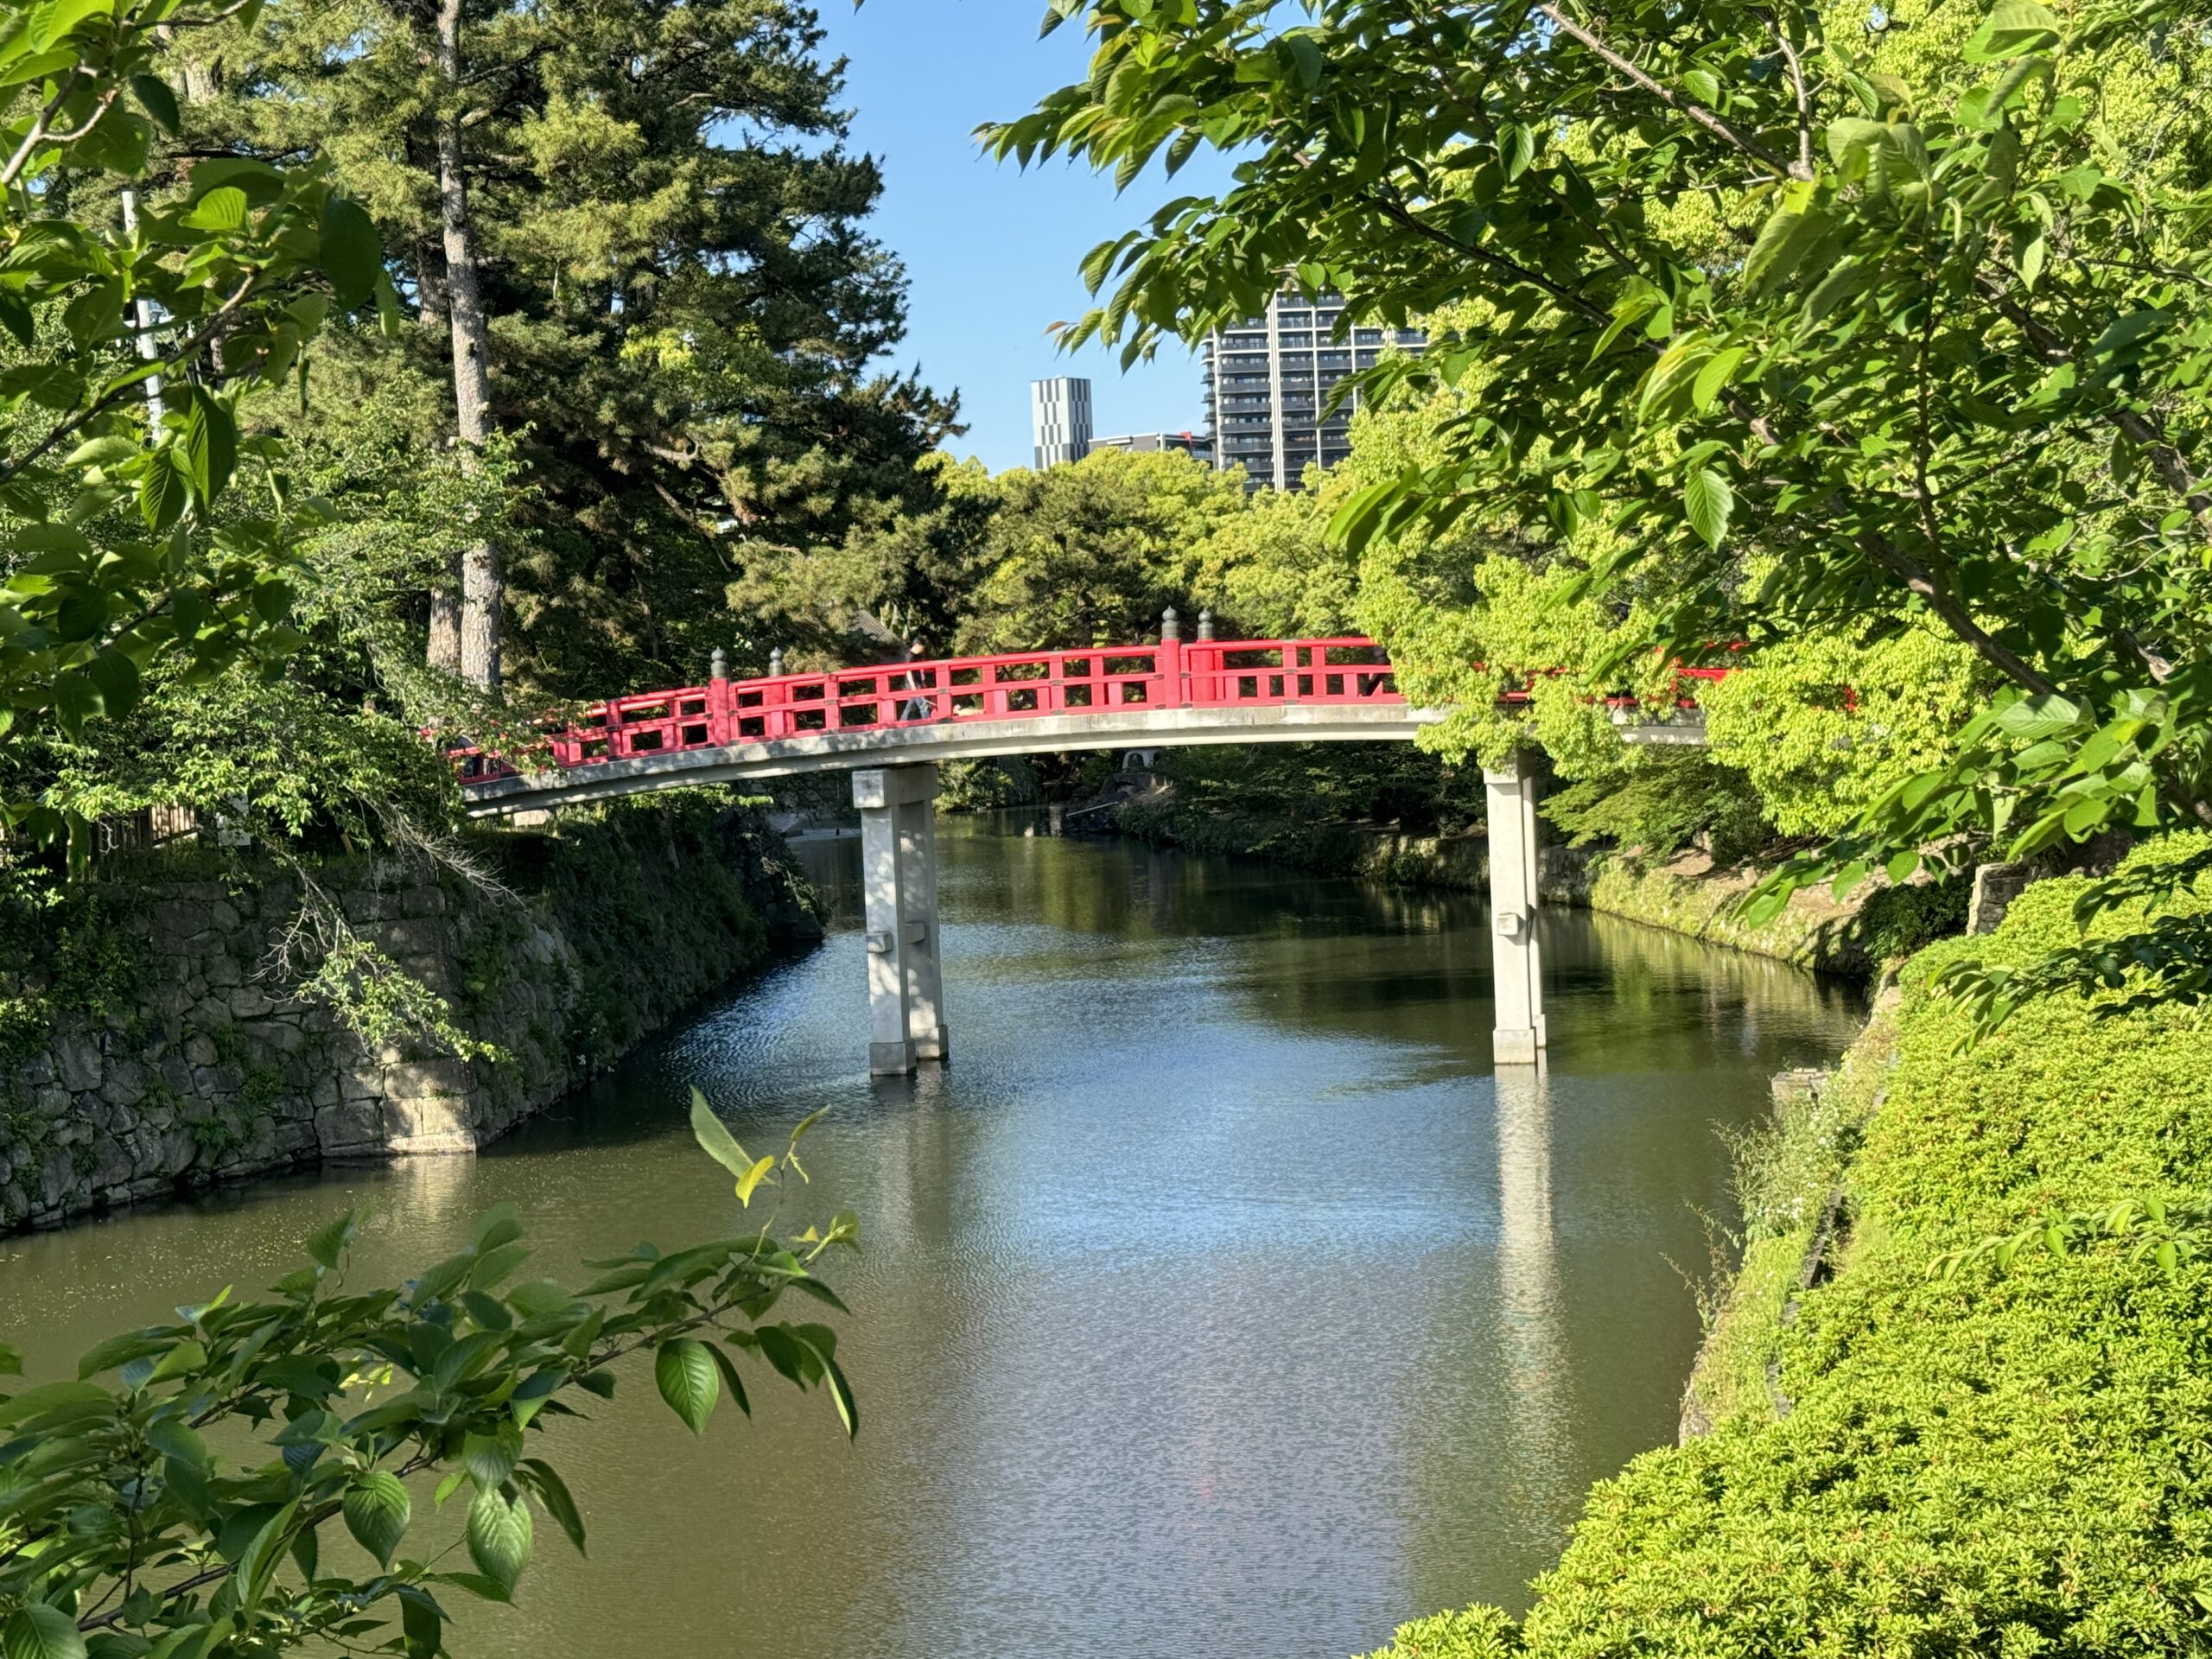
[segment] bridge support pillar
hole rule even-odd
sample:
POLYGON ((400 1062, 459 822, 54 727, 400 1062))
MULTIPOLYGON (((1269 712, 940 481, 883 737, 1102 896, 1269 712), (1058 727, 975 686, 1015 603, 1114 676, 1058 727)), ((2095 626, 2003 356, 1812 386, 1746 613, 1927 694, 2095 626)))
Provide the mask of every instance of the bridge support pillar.
POLYGON ((872 1075, 902 1075, 914 1071, 918 1060, 944 1058, 948 1049, 942 1003, 934 806, 938 768, 931 764, 856 770, 852 775, 855 805, 860 809, 869 1001, 869 1069, 872 1075))
POLYGON ((1490 897, 1492 929, 1496 1016, 1493 1040, 1494 1060, 1500 1065, 1535 1064, 1547 1047, 1546 1022, 1542 1009, 1541 957, 1535 927, 1538 906, 1537 871, 1536 780, 1529 756, 1518 753, 1505 767, 1484 769, 1488 823, 1490 897))

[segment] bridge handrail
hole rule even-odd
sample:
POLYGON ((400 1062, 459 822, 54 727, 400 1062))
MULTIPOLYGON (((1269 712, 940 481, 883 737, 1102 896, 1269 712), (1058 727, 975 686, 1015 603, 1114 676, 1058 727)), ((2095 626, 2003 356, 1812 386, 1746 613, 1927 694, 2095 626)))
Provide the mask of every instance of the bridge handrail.
MULTIPOLYGON (((1221 709, 1286 705, 1403 705, 1392 668, 1371 638, 1349 635, 1319 639, 1162 641, 1156 643, 958 657, 750 678, 614 697, 593 706, 574 723, 545 734, 554 763, 564 772, 639 758, 807 737, 1057 715, 1102 715, 1128 709, 1221 709)), ((498 753, 455 741, 444 746, 464 784, 515 775, 516 768, 498 753)), ((1719 679, 1727 670, 1683 668, 1679 679, 1719 679)))

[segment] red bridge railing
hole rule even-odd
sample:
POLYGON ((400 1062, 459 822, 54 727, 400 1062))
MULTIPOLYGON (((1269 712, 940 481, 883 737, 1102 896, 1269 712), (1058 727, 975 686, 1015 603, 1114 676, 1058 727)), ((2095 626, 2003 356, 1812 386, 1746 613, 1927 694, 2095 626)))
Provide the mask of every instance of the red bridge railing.
MULTIPOLYGON (((574 723, 546 734, 551 760, 563 770, 757 742, 1047 716, 1114 715, 1126 710, 1305 705, 1404 705, 1391 668, 1374 640, 1351 636, 1330 639, 1229 641, 1166 639, 1157 644, 957 658, 732 681, 620 697, 594 706, 574 723)), ((516 769, 499 756, 469 745, 446 746, 464 784, 512 775, 516 769)), ((1722 670, 1683 670, 1683 678, 1719 677, 1722 670)))

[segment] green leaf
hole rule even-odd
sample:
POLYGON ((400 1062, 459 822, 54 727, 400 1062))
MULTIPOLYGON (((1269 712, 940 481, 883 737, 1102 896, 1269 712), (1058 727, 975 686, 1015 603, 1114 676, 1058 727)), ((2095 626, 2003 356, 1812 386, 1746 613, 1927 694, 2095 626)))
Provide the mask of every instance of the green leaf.
POLYGON ((174 136, 181 130, 181 112, 173 90, 158 77, 148 73, 131 76, 130 83, 132 92, 145 111, 166 133, 174 136))
POLYGON ((696 1435, 701 1434, 719 1396, 719 1379, 715 1360, 703 1342, 681 1337, 662 1344, 655 1357, 655 1377, 662 1398, 696 1435))
POLYGON ((366 305, 373 296, 377 278, 383 268, 382 248, 372 222, 361 207, 334 194, 325 203, 321 219, 320 264, 343 308, 350 312, 366 305))
POLYGON ((82 1356, 79 1366, 79 1379, 86 1381, 105 1371, 116 1369, 131 1360, 166 1351, 175 1338, 171 1333, 148 1330, 122 1334, 102 1342, 82 1356))
POLYGON ((510 1422, 501 1424, 493 1434, 470 1433, 465 1437, 463 1457, 464 1467, 480 1489, 494 1489, 507 1480, 518 1463, 523 1445, 522 1431, 516 1424, 510 1422))
POLYGON ((404 1643, 407 1659, 432 1659, 442 1651, 443 1617, 436 1603, 426 1592, 412 1585, 401 1585, 397 1592, 401 1602, 404 1643))
POLYGON ((1693 404, 1701 412, 1709 412, 1747 354, 1745 346, 1732 346, 1717 353, 1699 372, 1693 385, 1693 404))
MULTIPOLYGON (((1752 295, 1764 295, 1779 288, 1788 280, 1805 257, 1834 225, 1827 213, 1816 207, 1798 208, 1786 205, 1768 218, 1746 260, 1744 275, 1752 295)), ((1795 189, 1786 200, 1798 199, 1795 189)))
POLYGON ((45 1384, 25 1391, 0 1404, 0 1427, 36 1422, 45 1427, 112 1416, 118 1406, 115 1397, 94 1384, 82 1381, 45 1384))
POLYGON ((475 1226, 472 1241, 474 1248, 480 1253, 489 1252, 510 1243, 522 1236, 522 1230, 517 1208, 512 1203, 503 1203, 494 1206, 480 1217, 475 1226))
POLYGON ((360 1219, 359 1211, 350 1211, 335 1218, 309 1236, 305 1247, 311 1259, 327 1269, 335 1269, 352 1239, 360 1219))
POLYGON ((0 397, 24 397, 41 407, 60 410, 73 409, 84 396, 85 384, 82 375, 67 365, 56 362, 37 362, 18 365, 0 372, 0 397))
POLYGON ((168 530, 181 518, 191 497, 190 483, 174 459, 173 444, 156 452, 139 485, 138 499, 142 518, 149 528, 157 532, 168 530))
POLYGON ((193 388, 181 432, 172 453, 181 454, 186 471, 201 502, 212 502, 226 487, 235 467, 238 439, 235 422, 226 404, 202 390, 193 388))
POLYGON ((24 30, 25 42, 33 53, 43 53, 88 17, 111 11, 111 0, 41 0, 29 9, 24 30))
POLYGON ((579 1510, 564 1481, 552 1465, 542 1459, 524 1459, 517 1477, 526 1484, 563 1529, 580 1555, 586 1553, 586 1530, 579 1510))
POLYGON ((2088 712, 2079 704, 2056 693, 2023 696, 1997 711, 1991 720, 1996 728, 2012 736, 2026 741, 2041 740, 2076 726, 2088 712))
POLYGON ((1707 467, 1692 474, 1684 485, 1684 509, 1691 526, 1708 544, 1717 550, 1726 537, 1734 503, 1732 488, 1719 472, 1707 467))
POLYGON ((467 1276, 468 1286, 480 1291, 491 1289, 513 1273, 532 1254, 529 1246, 519 1243, 507 1243, 477 1258, 467 1276))
POLYGON ((121 652, 111 647, 101 649, 86 666, 86 672, 100 693, 105 712, 112 716, 124 714, 137 702, 141 690, 141 676, 136 664, 121 652))
POLYGON ((107 467, 134 459, 144 453, 143 446, 134 439, 118 435, 93 438, 78 446, 64 458, 64 465, 79 467, 107 467))
POLYGON ((361 1476, 347 1491, 342 1502, 342 1516, 350 1535, 382 1566, 388 1568, 411 1520, 411 1500, 403 1484, 388 1471, 374 1471, 361 1476))
POLYGON ((753 1166, 753 1160, 715 1114, 715 1109, 707 1103, 707 1096, 696 1089, 691 1091, 691 1135, 709 1158, 741 1179, 753 1166))
POLYGON ((764 1156, 753 1163, 738 1179, 735 1191, 742 1204, 748 1207, 752 1196, 761 1182, 768 1178, 775 1168, 776 1160, 772 1156, 764 1156))
POLYGON ((73 1618, 58 1608, 43 1603, 20 1607, 0 1627, 0 1653, 6 1659, 86 1659, 86 1648, 73 1618))
POLYGON ((749 1399, 741 1378, 735 1367, 734 1358, 717 1344, 706 1344, 734 1402, 745 1416, 750 1417, 749 1399))
POLYGON ((207 192, 179 221, 187 228, 214 234, 237 230, 245 223, 249 204, 245 191, 227 184, 207 192))
POLYGON ((1961 54, 1968 63, 1994 61, 2056 45, 2063 35, 2059 17, 2034 0, 1999 0, 1961 54))
POLYGON ((494 1489, 480 1492, 470 1507, 466 1527, 466 1540, 470 1557, 486 1577, 510 1593, 530 1560, 532 1544, 532 1523, 526 1504, 494 1489))
POLYGON ((203 1368, 208 1361, 205 1348, 198 1341, 186 1340, 172 1346, 154 1368, 149 1381, 162 1381, 203 1368))

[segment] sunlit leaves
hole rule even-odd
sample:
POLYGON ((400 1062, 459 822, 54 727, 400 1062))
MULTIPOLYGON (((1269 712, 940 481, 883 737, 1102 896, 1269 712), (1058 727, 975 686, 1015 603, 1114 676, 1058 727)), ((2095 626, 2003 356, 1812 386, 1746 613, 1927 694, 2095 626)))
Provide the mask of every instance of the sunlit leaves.
POLYGON ((696 1435, 702 1433, 719 1396, 720 1382, 716 1366, 703 1343, 686 1337, 663 1344, 655 1355, 655 1380, 663 1399, 696 1435))
POLYGON ((347 1531, 381 1566, 388 1567, 411 1521, 411 1500, 404 1484, 388 1471, 378 1470, 364 1474, 346 1493, 342 1500, 342 1515, 347 1531))
MULTIPOLYGON (((1173 202, 1085 265, 1099 302, 1073 331, 1128 345, 1255 315, 1284 277, 1344 290, 1354 324, 1437 316, 1431 362, 1364 373, 1362 399, 1430 412, 1417 459, 1351 493, 1331 528, 1376 569, 1460 544, 1501 547, 1557 571, 1562 604, 1605 603, 1619 621, 1610 669, 1737 644, 1754 667, 1763 649, 1827 637, 1870 644, 1933 626, 1971 652, 1992 681, 2088 711, 2030 738, 2013 728, 2048 712, 2033 702, 1958 735, 1957 761, 1915 793, 1882 799, 1837 846, 1796 862, 1760 906, 1798 881, 1872 872, 1937 845, 1955 861, 2196 823, 2205 807, 2212 698, 2190 689, 2212 620, 2212 566, 2202 556, 2212 442, 2212 257, 2196 170, 2204 118, 2179 88, 2202 78, 2200 18, 2177 2, 1989 3, 1972 33, 1834 27, 1833 8, 1715 6, 1608 8, 1595 34, 1569 9, 1422 8, 1408 0, 1351 0, 1308 31, 1262 7, 1183 14, 1119 0, 1082 8, 1124 108, 1163 108, 1236 161, 1233 180, 1213 197, 1173 202), (2141 731, 2121 731, 2121 701, 2158 691, 2166 702, 2141 731), (2119 96, 2152 126, 2111 127, 2119 96)), ((1058 152, 1114 168, 1165 137, 1103 116, 1096 81, 1066 87, 989 140, 1025 162, 1058 152)), ((1388 644, 1407 677, 1467 689, 1446 652, 1472 649, 1468 630, 1403 612, 1388 644)), ((1477 627, 1495 607, 1482 595, 1433 599, 1477 627)), ((1466 582, 1465 561, 1422 573, 1438 596, 1466 582)), ((1473 714, 1433 729, 1439 745, 1472 741, 1473 714)))
POLYGON ((1726 538, 1734 506, 1734 493, 1726 478, 1716 469, 1700 467, 1686 479, 1683 488, 1683 510, 1693 529, 1712 547, 1717 549, 1726 538))
POLYGON ((86 1659, 86 1646, 73 1619, 60 1609, 48 1605, 33 1605, 18 1609, 0 1624, 0 1654, 6 1659, 86 1659))
MULTIPOLYGON (((150 188, 129 233, 104 209, 82 224, 54 212, 54 198, 17 188, 0 219, 0 321, 24 350, 0 375, 0 400, 16 416, 13 444, 0 450, 0 541, 55 516, 76 495, 71 522, 102 525, 103 545, 72 568, 32 569, 16 562, 0 588, 0 698, 13 733, 49 718, 67 734, 132 705, 146 665, 168 653, 204 675, 245 653, 272 661, 297 644, 270 574, 288 562, 296 526, 283 518, 219 512, 240 464, 235 398, 246 388, 288 375, 321 321, 315 290, 328 280, 348 305, 365 304, 382 270, 364 216, 333 197, 321 171, 217 155, 198 161, 181 198, 150 188), (114 541, 101 512, 118 499, 132 503, 145 533, 167 543, 160 557, 114 541), (156 372, 167 385, 168 418, 156 423, 147 392, 156 372)), ((212 1, 118 12, 104 0, 41 0, 0 46, 0 99, 15 98, 14 184, 66 163, 76 177, 124 182, 144 168, 154 130, 178 128, 177 99, 154 67, 162 31, 195 28, 219 9, 212 1)), ((28 828, 46 820, 25 808, 15 814, 28 828)))
MULTIPOLYGON (((849 1431, 858 1421, 828 1326, 766 1321, 786 1289, 806 1285, 838 1306, 795 1251, 763 1230, 669 1253, 643 1244, 580 1293, 543 1279, 506 1287, 524 1247, 521 1217, 504 1205, 481 1217, 464 1249, 397 1287, 343 1286, 335 1274, 363 1217, 342 1216, 308 1241, 308 1261, 264 1301, 224 1293, 163 1324, 117 1336, 82 1357, 80 1379, 0 1395, 0 1430, 16 1468, 39 1476, 9 1494, 10 1548, 0 1552, 0 1659, 83 1652, 79 1614, 97 1653, 276 1652, 345 1647, 435 1655, 449 1620, 439 1598, 452 1592, 508 1602, 534 1551, 534 1505, 581 1549, 586 1535, 577 1501, 549 1458, 527 1455, 532 1435, 582 1395, 610 1396, 627 1357, 655 1350, 658 1386, 697 1430, 725 1385, 744 1404, 736 1360, 749 1356, 804 1389, 821 1389, 849 1431), (407 1548, 415 1515, 406 1477, 419 1473, 441 1504, 467 1490, 461 1537, 472 1571, 451 1571, 437 1549, 407 1548), (188 1562, 205 1593, 192 1600, 156 1594, 155 1563, 188 1562), (136 1576, 142 1587, 99 1605, 70 1601, 69 1586, 136 1576), (352 1553, 324 1548, 339 1522, 375 1567, 357 1575, 352 1553), (207 1639, 211 1616, 246 1644, 207 1639)), ((839 1217, 823 1238, 809 1228, 810 1261, 830 1238, 850 1239, 850 1217, 839 1217)), ((0 1348, 0 1376, 19 1371, 14 1354, 0 1348)))
POLYGON ((531 1558, 534 1529, 527 1505, 518 1497, 511 1497, 495 1488, 480 1491, 470 1507, 464 1532, 469 1555, 482 1573, 503 1590, 512 1592, 531 1558))

